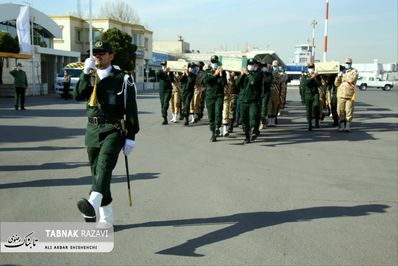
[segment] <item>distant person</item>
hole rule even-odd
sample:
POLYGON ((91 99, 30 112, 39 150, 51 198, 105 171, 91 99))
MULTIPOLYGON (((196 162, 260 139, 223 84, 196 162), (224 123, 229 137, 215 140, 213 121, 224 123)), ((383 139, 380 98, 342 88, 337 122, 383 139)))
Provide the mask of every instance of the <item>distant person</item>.
POLYGON ((352 67, 352 58, 347 58, 345 62, 345 71, 339 75, 336 79, 335 84, 337 87, 337 109, 339 120, 339 131, 341 132, 343 131, 350 132, 351 128, 350 127, 352 119, 353 119, 354 103, 356 95, 355 92, 355 87, 358 77, 358 71, 352 67))
POLYGON ((69 97, 69 92, 71 80, 71 77, 65 69, 63 79, 63 94, 62 96, 66 101, 69 97))
POLYGON ((194 63, 189 64, 189 69, 184 71, 180 80, 182 89, 183 103, 183 115, 185 119, 185 121, 184 125, 186 126, 190 125, 189 124, 190 104, 194 95, 194 91, 196 79, 196 77, 199 72, 199 66, 194 63))
POLYGON ((15 95, 15 110, 18 110, 20 105, 21 109, 21 110, 25 110, 25 94, 27 87, 28 86, 26 73, 21 69, 23 64, 19 63, 16 66, 10 73, 14 78, 14 84, 16 92, 15 95))
POLYGON ((162 125, 164 125, 168 124, 167 117, 167 113, 169 108, 169 104, 172 94, 173 87, 172 84, 174 81, 174 76, 173 74, 167 66, 167 61, 163 61, 161 64, 161 68, 156 74, 159 80, 159 93, 161 105, 161 112, 163 119, 162 125))
POLYGON ((303 74, 300 80, 300 94, 302 102, 306 108, 306 116, 308 124, 308 131, 312 131, 313 127, 312 121, 315 119, 315 129, 320 127, 319 123, 320 115, 320 101, 319 90, 318 88, 320 83, 319 80, 318 75, 315 71, 315 66, 313 63, 309 63, 307 67, 308 69, 308 73, 303 74))

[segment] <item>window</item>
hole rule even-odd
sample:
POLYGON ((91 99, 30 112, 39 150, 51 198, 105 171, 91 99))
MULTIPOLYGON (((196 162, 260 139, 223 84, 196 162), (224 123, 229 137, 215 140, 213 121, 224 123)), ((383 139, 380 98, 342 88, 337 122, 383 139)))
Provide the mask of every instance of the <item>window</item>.
POLYGON ((144 40, 144 47, 147 52, 149 49, 149 40, 150 39, 146 38, 144 40))
POLYGON ((96 42, 100 39, 101 31, 99 30, 93 30, 93 41, 96 42))
POLYGON ((77 30, 76 33, 76 40, 79 42, 83 41, 82 40, 82 36, 81 32, 83 32, 81 30, 77 30))
POLYGON ((133 36, 133 44, 134 44, 138 46, 144 46, 144 44, 143 35, 141 34, 134 33, 133 36))
POLYGON ((374 79, 375 78, 371 77, 370 76, 369 81, 374 81, 374 79))

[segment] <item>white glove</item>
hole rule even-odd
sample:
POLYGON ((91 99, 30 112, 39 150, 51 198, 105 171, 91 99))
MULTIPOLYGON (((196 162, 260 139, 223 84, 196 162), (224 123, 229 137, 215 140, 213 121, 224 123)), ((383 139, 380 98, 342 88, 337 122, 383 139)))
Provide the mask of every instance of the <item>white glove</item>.
POLYGON ((135 141, 130 139, 126 139, 125 144, 123 150, 123 151, 125 155, 125 156, 129 156, 132 152, 135 146, 135 141))
POLYGON ((339 77, 342 77, 343 76, 343 72, 341 70, 338 74, 339 77))
POLYGON ((85 75, 89 74, 90 70, 94 70, 96 68, 95 64, 95 60, 92 58, 87 58, 84 63, 84 69, 83 71, 85 75))

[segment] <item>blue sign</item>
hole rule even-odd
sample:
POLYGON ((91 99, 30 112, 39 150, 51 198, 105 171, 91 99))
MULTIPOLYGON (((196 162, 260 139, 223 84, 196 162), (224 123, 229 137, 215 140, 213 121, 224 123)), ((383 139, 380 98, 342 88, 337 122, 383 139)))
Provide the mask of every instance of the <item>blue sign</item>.
POLYGON ((152 54, 152 58, 149 62, 149 65, 154 66, 160 66, 160 63, 168 60, 168 55, 163 53, 153 52, 152 54))
POLYGON ((145 52, 142 50, 138 50, 135 52, 137 57, 145 58, 144 57, 145 52))

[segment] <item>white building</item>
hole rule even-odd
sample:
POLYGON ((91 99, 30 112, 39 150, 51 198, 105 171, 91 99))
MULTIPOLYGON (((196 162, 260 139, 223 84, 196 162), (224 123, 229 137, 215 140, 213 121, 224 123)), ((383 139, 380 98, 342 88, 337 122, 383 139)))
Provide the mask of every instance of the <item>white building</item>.
MULTIPOLYGON (((93 40, 98 39, 101 33, 112 28, 116 28, 132 36, 132 43, 138 46, 136 53, 135 77, 137 82, 143 82, 145 75, 145 69, 148 69, 148 64, 152 57, 152 38, 153 32, 145 28, 143 25, 126 23, 117 20, 105 18, 92 19, 93 29, 93 40)), ((88 56, 87 51, 89 48, 89 19, 85 19, 72 16, 52 16, 51 18, 58 24, 62 31, 62 37, 54 39, 54 47, 61 49, 78 51, 82 54, 82 58, 86 58, 88 56)))
POLYGON ((311 60, 312 46, 311 46, 308 44, 300 44, 295 46, 294 56, 293 60, 293 64, 300 65, 307 65, 311 60))
MULTIPOLYGON (((31 18, 33 18, 33 29, 34 33, 32 54, 31 59, 24 59, 18 55, 4 58, 4 63, 2 71, 3 75, 3 84, 0 88, 0 96, 10 96, 14 94, 13 83, 13 78, 9 73, 15 66, 18 62, 23 64, 23 70, 27 73, 28 81, 28 88, 25 95, 43 95, 53 91, 54 87, 54 82, 58 67, 67 62, 76 61, 80 60, 80 52, 54 49, 54 38, 61 37, 62 32, 56 23, 50 18, 43 13, 31 7, 31 18)), ((16 18, 18 17, 21 5, 13 4, 0 4, 0 31, 8 32, 12 37, 16 37, 16 18)))

